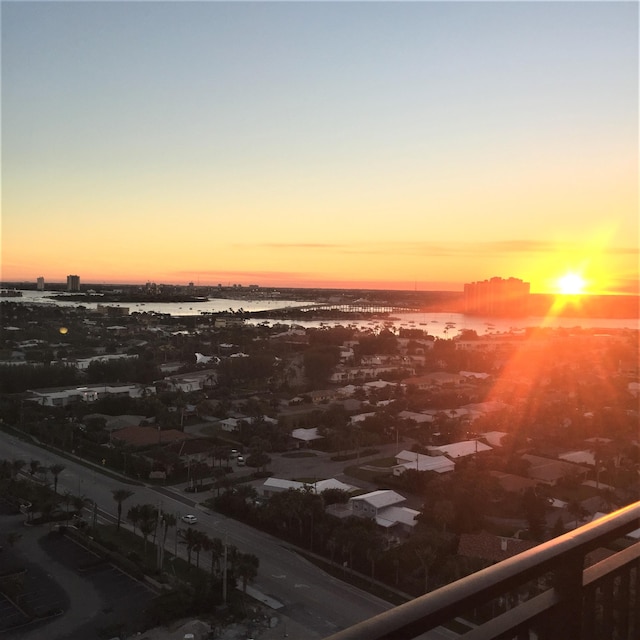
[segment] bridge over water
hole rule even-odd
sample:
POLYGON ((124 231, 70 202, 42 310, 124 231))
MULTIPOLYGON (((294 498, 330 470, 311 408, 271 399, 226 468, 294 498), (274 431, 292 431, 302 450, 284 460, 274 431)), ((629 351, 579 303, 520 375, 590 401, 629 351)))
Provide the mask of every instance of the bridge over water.
POLYGON ((412 307, 388 305, 377 303, 366 303, 321 303, 302 306, 290 310, 303 313, 317 311, 327 312, 332 311, 342 314, 368 314, 368 315, 419 312, 421 309, 412 307))

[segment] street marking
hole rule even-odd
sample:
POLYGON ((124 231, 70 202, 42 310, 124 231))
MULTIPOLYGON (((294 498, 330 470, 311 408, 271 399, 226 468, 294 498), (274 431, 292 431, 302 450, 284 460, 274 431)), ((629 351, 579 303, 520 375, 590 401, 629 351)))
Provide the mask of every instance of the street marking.
POLYGON ((294 588, 306 588, 306 589, 310 588, 310 586, 306 584, 296 584, 295 583, 294 588))
POLYGON ((282 579, 286 578, 286 575, 284 574, 278 575, 272 574, 272 577, 278 579, 282 579))

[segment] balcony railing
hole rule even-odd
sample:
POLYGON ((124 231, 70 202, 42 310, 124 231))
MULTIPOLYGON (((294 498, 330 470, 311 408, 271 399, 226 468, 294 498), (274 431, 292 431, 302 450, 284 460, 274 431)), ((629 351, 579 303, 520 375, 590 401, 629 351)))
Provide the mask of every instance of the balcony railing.
POLYGON ((623 537, 640 527, 640 502, 638 502, 515 556, 330 636, 329 640, 408 640, 414 638, 432 638, 455 637, 454 630, 467 640, 640 640, 640 542, 633 543, 623 537), (606 545, 617 550, 610 557, 592 566, 585 568, 587 554, 606 545), (442 632, 427 633, 442 626, 450 628, 442 632))

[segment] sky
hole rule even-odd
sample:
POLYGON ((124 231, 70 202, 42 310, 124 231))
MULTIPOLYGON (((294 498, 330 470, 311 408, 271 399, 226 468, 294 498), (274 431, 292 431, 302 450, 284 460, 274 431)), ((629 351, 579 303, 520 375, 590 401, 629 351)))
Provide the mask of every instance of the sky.
POLYGON ((498 276, 523 278, 536 293, 556 291, 561 276, 578 275, 588 293, 638 293, 638 2, 327 2, 311 2, 2 2, 2 280, 63 282, 68 274, 79 274, 83 283, 257 284, 263 286, 461 290, 464 283, 498 276))

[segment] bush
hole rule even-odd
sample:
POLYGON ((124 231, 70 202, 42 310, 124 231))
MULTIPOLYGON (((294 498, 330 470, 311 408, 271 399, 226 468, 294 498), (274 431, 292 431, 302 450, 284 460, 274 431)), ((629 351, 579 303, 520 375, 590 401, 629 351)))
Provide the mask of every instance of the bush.
POLYGON ((188 617, 192 611, 193 605, 193 596, 185 590, 171 592, 157 596, 147 607, 144 613, 146 627, 153 627, 168 624, 174 620, 181 618, 188 617))

